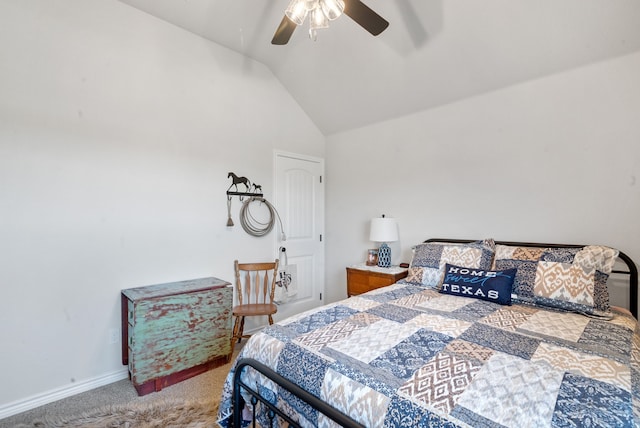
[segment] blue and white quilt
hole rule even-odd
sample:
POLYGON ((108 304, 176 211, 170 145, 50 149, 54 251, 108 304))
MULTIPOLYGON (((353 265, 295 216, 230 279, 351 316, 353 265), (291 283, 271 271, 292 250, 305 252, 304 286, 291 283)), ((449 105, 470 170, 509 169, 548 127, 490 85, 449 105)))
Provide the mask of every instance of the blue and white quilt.
MULTIPOLYGON (((612 320, 601 320, 574 313, 521 305, 502 306, 491 302, 443 294, 434 289, 405 283, 399 283, 306 312, 273 325, 252 337, 243 348, 238 358, 255 358, 367 427, 584 427, 588 426, 631 427, 640 425, 640 339, 635 318, 621 311, 615 312, 612 320)), ((271 382, 254 373, 243 378, 292 415, 302 426, 317 427, 336 426, 328 418, 290 398, 271 382)), ((223 427, 230 426, 233 369, 225 385, 219 413, 219 422, 223 427)))

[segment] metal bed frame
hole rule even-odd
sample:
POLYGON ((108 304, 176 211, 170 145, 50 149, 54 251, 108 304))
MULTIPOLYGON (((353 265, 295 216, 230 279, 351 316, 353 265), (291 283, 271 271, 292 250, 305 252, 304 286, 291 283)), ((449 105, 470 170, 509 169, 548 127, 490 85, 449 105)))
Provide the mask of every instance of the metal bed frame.
MULTIPOLYGON (((363 427, 362 425, 351 418, 277 373, 265 365, 253 359, 243 358, 237 362, 233 383, 233 428, 239 428, 243 426, 242 415, 242 410, 245 404, 242 392, 249 396, 253 409, 252 422, 254 428, 256 424, 256 416, 255 411, 258 401, 268 408, 267 417, 272 428, 277 416, 286 421, 290 427, 300 427, 300 425, 280 410, 243 381, 241 376, 245 367, 250 367, 274 382, 280 387, 288 391, 299 399, 328 417, 341 426, 350 428, 363 427)), ((613 270, 612 273, 629 275, 629 310, 637 320, 638 306, 638 269, 633 260, 620 250, 618 258, 626 264, 629 270, 613 270)), ((582 248, 586 245, 518 242, 512 241, 495 241, 496 244, 503 245, 539 248, 582 248)), ((478 240, 430 238, 423 242, 428 243, 468 243, 474 242, 478 240)))
POLYGON ((245 402, 242 396, 242 389, 251 396, 250 401, 253 407, 252 422, 254 428, 256 424, 256 404, 259 402, 268 407, 267 417, 269 421, 269 426, 273 427, 276 416, 282 417, 291 427, 302 427, 300 425, 264 398, 255 390, 242 381, 241 375, 245 367, 251 367, 274 382, 280 387, 285 389, 299 399, 328 417, 341 426, 351 428, 364 428, 364 426, 307 391, 280 375, 265 365, 253 359, 244 358, 238 361, 234 375, 233 390, 233 427, 237 428, 242 427, 242 410, 245 402))

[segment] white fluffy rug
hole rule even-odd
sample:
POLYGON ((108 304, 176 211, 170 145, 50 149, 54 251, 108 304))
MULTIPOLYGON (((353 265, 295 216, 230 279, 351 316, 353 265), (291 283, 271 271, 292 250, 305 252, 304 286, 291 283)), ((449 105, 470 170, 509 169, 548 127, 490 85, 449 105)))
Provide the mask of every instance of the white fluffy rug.
POLYGON ((210 401, 199 403, 162 402, 142 403, 129 405, 111 406, 86 413, 69 419, 43 420, 37 420, 30 424, 24 424, 17 426, 21 428, 47 428, 70 427, 97 428, 176 428, 180 427, 197 428, 213 427, 217 426, 216 421, 218 403, 210 401))

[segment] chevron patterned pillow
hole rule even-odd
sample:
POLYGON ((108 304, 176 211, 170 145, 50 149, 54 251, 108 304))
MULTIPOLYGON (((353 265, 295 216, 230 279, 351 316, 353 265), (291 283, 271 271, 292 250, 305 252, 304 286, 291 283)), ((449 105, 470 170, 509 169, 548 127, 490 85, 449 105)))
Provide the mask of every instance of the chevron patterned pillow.
POLYGON ((537 248, 497 245, 494 269, 500 270, 517 268, 517 273, 513 288, 513 297, 516 302, 532 304, 594 315, 607 315, 610 309, 607 281, 619 252, 612 248, 601 246, 586 246, 582 248, 537 248))
POLYGON ((413 248, 413 254, 406 281, 412 283, 426 286, 435 287, 441 283, 445 265, 446 263, 478 269, 491 269, 492 262, 494 254, 495 243, 491 238, 467 244, 439 243, 425 243, 417 245, 413 248))

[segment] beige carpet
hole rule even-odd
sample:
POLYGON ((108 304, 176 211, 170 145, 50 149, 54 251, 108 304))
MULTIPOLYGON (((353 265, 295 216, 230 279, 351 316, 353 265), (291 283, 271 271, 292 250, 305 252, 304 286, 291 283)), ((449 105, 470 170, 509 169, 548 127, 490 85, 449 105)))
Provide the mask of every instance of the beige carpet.
MULTIPOLYGON (((181 427, 196 428, 217 426, 216 421, 217 411, 224 383, 233 363, 229 363, 154 393, 139 397, 128 379, 52 403, 24 413, 0 420, 0 428, 37 428, 82 427, 94 428, 103 427, 115 428, 154 427, 181 427)), ((234 361, 238 351, 236 347, 234 361)))

